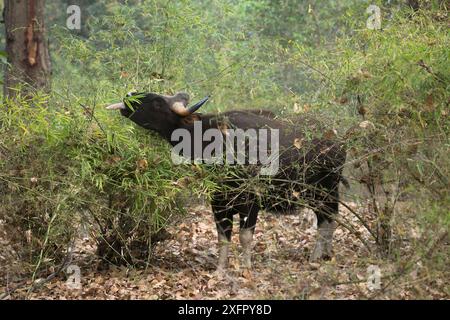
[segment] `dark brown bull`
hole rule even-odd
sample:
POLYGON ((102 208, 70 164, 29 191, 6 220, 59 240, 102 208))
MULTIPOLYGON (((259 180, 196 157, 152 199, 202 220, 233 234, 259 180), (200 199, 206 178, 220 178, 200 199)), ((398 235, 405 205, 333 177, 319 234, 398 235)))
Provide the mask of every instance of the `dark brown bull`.
MULTIPOLYGON (((318 127, 318 123, 299 116, 288 120, 277 119, 270 110, 248 110, 230 111, 217 114, 206 114, 194 113, 207 101, 207 98, 188 108, 189 96, 184 93, 168 96, 149 93, 140 95, 129 94, 133 99, 126 99, 120 103, 110 105, 107 109, 119 109, 122 115, 128 118, 140 126, 158 133, 173 146, 177 145, 172 136, 176 129, 184 129, 193 134, 196 121, 201 124, 202 132, 212 128, 220 129, 224 138, 229 128, 250 129, 277 129, 279 133, 279 169, 275 175, 262 177, 254 167, 261 168, 261 163, 254 165, 245 165, 233 177, 223 178, 220 184, 224 187, 213 195, 211 203, 215 218, 219 241, 219 269, 227 267, 229 246, 231 240, 233 215, 240 214, 240 241, 243 248, 244 266, 251 267, 251 245, 258 213, 262 209, 280 212, 290 212, 302 205, 310 206, 316 214, 318 223, 318 237, 310 259, 315 260, 331 257, 332 251, 332 238, 336 223, 333 218, 338 212, 339 193, 338 188, 346 155, 342 144, 329 137, 323 137, 324 128, 318 127), (318 137, 310 133, 319 132, 318 137)), ((207 144, 203 141, 194 141, 195 137, 191 135, 191 144, 200 143, 203 150, 207 144)))

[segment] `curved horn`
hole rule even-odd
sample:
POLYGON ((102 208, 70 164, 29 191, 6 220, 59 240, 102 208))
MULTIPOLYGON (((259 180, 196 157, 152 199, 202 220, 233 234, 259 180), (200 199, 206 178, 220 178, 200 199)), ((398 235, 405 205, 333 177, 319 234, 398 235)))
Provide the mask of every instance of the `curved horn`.
POLYGON ((186 108, 182 102, 177 102, 173 103, 170 107, 171 110, 177 114, 183 117, 187 116, 195 112, 196 111, 208 101, 209 97, 209 95, 192 106, 186 108))
POLYGON ((111 110, 117 110, 124 109, 126 108, 124 103, 122 102, 118 103, 112 104, 106 107, 106 109, 111 110))
POLYGON ((201 100, 194 105, 188 108, 189 113, 194 113, 196 111, 207 102, 210 96, 207 96, 201 100))

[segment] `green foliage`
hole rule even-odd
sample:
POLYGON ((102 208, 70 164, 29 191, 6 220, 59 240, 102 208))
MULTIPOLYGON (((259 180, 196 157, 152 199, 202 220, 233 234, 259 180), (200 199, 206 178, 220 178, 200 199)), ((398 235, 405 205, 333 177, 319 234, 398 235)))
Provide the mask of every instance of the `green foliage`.
POLYGON ((336 51, 331 54, 335 68, 329 74, 336 85, 319 93, 322 101, 334 101, 329 105, 330 111, 339 114, 335 109, 345 109, 350 117, 358 121, 356 128, 347 132, 350 154, 356 168, 350 170, 355 178, 368 188, 374 199, 373 205, 378 217, 378 243, 391 250, 395 238, 401 236, 402 222, 396 215, 402 215, 402 211, 396 208, 398 202, 406 197, 415 203, 414 215, 424 231, 432 229, 435 235, 449 230, 450 209, 449 194, 450 186, 449 175, 449 106, 450 78, 447 61, 450 55, 447 21, 441 17, 449 15, 444 6, 415 12, 407 10, 398 12, 384 29, 379 31, 362 30, 348 38, 344 38, 336 43, 336 51))
POLYGON ((59 28, 53 29, 53 36, 58 44, 58 68, 57 79, 58 87, 80 90, 94 94, 101 87, 113 97, 120 97, 132 89, 168 93, 183 90, 192 93, 193 98, 212 93, 215 107, 222 110, 232 106, 253 107, 274 102, 278 104, 288 98, 272 78, 278 74, 277 65, 283 57, 278 57, 278 45, 267 38, 262 37, 248 25, 245 19, 239 19, 242 14, 240 5, 231 2, 185 2, 145 1, 128 7, 111 2, 102 14, 89 20, 90 28, 96 30, 86 39, 75 33, 68 34, 67 30, 59 28), (86 74, 93 75, 92 80, 85 82, 86 74))
POLYGON ((36 95, 30 99, 23 97, 6 103, 6 112, 2 112, 0 119, 2 123, 0 145, 2 149, 2 159, 0 165, 2 188, 7 196, 2 197, 0 215, 16 230, 17 240, 23 243, 23 258, 36 265, 37 261, 55 264, 73 243, 83 225, 92 225, 94 234, 103 250, 101 254, 105 258, 111 257, 110 250, 122 250, 121 259, 130 264, 146 261, 152 240, 174 215, 184 212, 179 202, 181 190, 176 181, 189 182, 193 193, 207 182, 194 179, 194 173, 185 166, 173 166, 170 160, 168 146, 159 139, 104 111, 94 113, 93 109, 82 107, 54 96, 36 95), (139 253, 131 252, 137 242, 143 248, 139 253))
MULTIPOLYGON (((0 215, 11 223, 20 241, 27 241, 24 254, 35 267, 38 261, 51 265, 60 259, 83 223, 94 224, 101 254, 106 259, 113 259, 111 252, 119 250, 121 262, 132 263, 146 261, 152 240, 180 209, 179 195, 189 186, 190 192, 208 196, 217 186, 211 177, 229 173, 221 167, 209 171, 197 166, 175 166, 171 163, 167 144, 154 135, 138 128, 125 119, 102 110, 108 102, 117 102, 130 90, 165 93, 188 91, 193 100, 211 93, 213 98, 203 111, 221 111, 234 108, 269 108, 282 117, 295 113, 318 115, 338 131, 338 137, 347 142, 349 153, 347 174, 368 189, 369 195, 353 187, 351 196, 375 214, 375 221, 367 221, 377 244, 392 256, 402 256, 406 247, 432 257, 425 245, 450 227, 449 164, 449 58, 448 9, 443 1, 419 1, 422 8, 414 12, 402 1, 374 1, 382 11, 382 30, 370 30, 366 28, 368 2, 323 0, 314 2, 288 0, 278 1, 164 1, 160 0, 126 1, 79 1, 83 14, 81 32, 65 29, 65 11, 58 9, 69 3, 65 0, 48 2, 49 19, 54 76, 52 96, 38 95, 7 102, 0 116, 0 171, 1 187, 7 195, 1 199, 0 215), (395 247, 405 234, 405 220, 414 222, 424 234, 411 246, 395 247), (408 211, 397 204, 405 199, 409 206, 408 211)), ((438 246, 439 263, 434 265, 431 258, 426 260, 435 270, 443 270, 449 261, 445 246, 438 246)))

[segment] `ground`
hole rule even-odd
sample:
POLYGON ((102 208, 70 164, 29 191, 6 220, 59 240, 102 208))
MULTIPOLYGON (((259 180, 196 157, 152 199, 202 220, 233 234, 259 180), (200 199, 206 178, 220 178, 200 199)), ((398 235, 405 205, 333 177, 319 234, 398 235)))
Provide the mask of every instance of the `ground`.
MULTIPOLYGON (((336 231, 334 238, 334 259, 320 263, 308 263, 308 257, 313 247, 316 231, 315 218, 310 210, 304 210, 297 215, 285 215, 279 216, 262 212, 255 234, 253 262, 254 267, 251 271, 239 268, 240 249, 236 223, 230 262, 230 271, 224 274, 214 272, 217 258, 216 232, 209 206, 200 205, 190 209, 186 219, 168 229, 173 238, 155 247, 151 265, 145 269, 132 269, 113 267, 105 271, 98 271, 98 261, 93 254, 96 250, 89 239, 82 240, 77 244, 73 262, 80 268, 81 288, 70 288, 64 275, 57 276, 32 293, 27 293, 30 282, 5 298, 58 299, 375 299, 397 298, 404 299, 416 298, 418 293, 433 298, 446 298, 445 291, 419 286, 396 278, 395 286, 390 275, 395 274, 393 264, 374 257, 360 239, 369 241, 369 234, 357 221, 356 217, 345 208, 341 208, 341 215, 355 226, 356 232, 350 232, 341 226, 336 231), (379 269, 380 283, 376 278, 379 269)), ((353 210, 358 210, 356 203, 347 203, 353 210)), ((420 266, 411 268, 411 272, 417 272, 420 266)), ((4 286, 0 292, 6 291, 4 286)))

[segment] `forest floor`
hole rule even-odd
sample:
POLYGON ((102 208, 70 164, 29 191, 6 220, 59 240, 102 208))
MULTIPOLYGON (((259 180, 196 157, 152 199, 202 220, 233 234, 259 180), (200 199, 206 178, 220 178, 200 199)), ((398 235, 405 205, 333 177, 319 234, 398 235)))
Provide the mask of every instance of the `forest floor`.
MULTIPOLYGON (((358 238, 368 241, 369 235, 367 231, 348 210, 342 209, 341 215, 357 228, 351 233, 343 227, 337 227, 334 238, 334 256, 332 260, 319 263, 308 263, 308 257, 313 247, 316 233, 314 214, 308 209, 297 215, 277 215, 262 213, 255 233, 252 271, 241 269, 239 265, 240 248, 238 238, 238 229, 235 224, 229 271, 225 273, 215 273, 217 255, 217 236, 210 208, 200 205, 190 209, 188 215, 183 222, 168 228, 172 238, 156 246, 150 266, 145 269, 129 269, 125 267, 112 267, 104 271, 98 271, 98 259, 94 257, 95 247, 89 239, 80 240, 77 244, 72 263, 77 265, 81 272, 81 288, 75 289, 67 285, 65 275, 60 275, 49 281, 33 292, 28 292, 29 285, 18 289, 6 298, 15 299, 27 298, 32 299, 387 299, 391 298, 414 299, 419 295, 434 299, 447 298, 444 291, 433 287, 396 278, 395 285, 390 275, 395 274, 395 263, 376 258, 358 238), (379 267, 381 277, 379 290, 373 271, 379 267)), ((357 209, 355 203, 347 203, 352 209, 357 209)), ((437 279, 440 288, 445 280, 437 279)), ((410 270, 416 273, 419 266, 410 270)), ((7 289, 0 286, 0 293, 7 289)))

